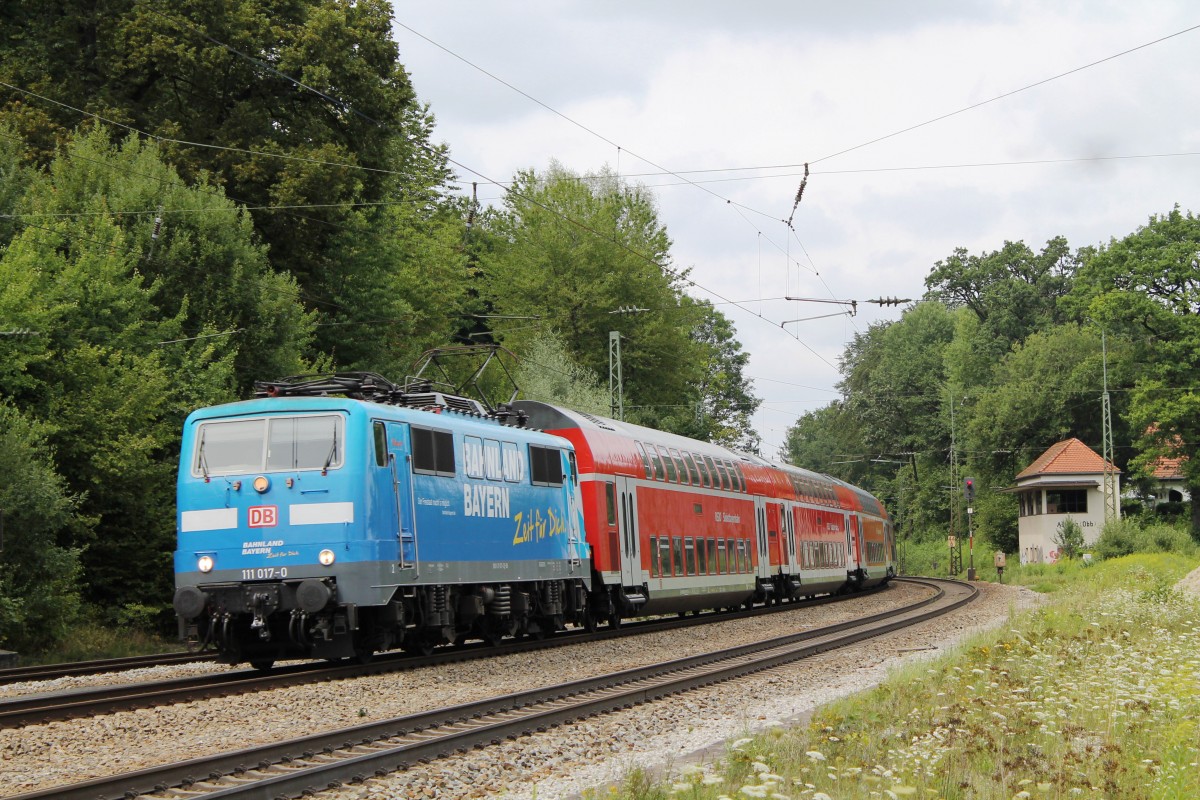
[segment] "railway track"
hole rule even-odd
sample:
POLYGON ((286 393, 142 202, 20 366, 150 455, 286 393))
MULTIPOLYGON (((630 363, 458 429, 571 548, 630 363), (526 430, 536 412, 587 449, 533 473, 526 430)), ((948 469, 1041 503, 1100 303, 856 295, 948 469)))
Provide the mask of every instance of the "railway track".
POLYGON ((794 610, 835 602, 844 598, 824 596, 779 606, 762 606, 736 613, 718 612, 680 618, 665 618, 623 623, 620 629, 606 628, 590 633, 577 629, 541 640, 505 640, 495 647, 479 642, 451 648, 440 648, 430 656, 416 656, 398 652, 379 655, 367 664, 352 663, 330 664, 307 662, 275 667, 271 670, 240 669, 194 676, 25 695, 0 701, 0 728, 12 728, 182 702, 241 694, 288 686, 361 677, 566 645, 706 624, 715 621, 794 610))
POLYGON ((163 798, 233 797, 260 800, 302 796, 328 787, 351 783, 471 749, 486 747, 582 719, 654 701, 695 688, 755 673, 917 624, 971 602, 978 592, 973 586, 951 581, 923 579, 914 582, 935 587, 934 596, 901 608, 834 625, 791 634, 771 640, 611 674, 266 745, 47 790, 13 796, 10 800, 81 800, 137 796, 163 798))
POLYGON ((170 666, 185 663, 212 661, 216 659, 216 653, 202 653, 176 652, 164 654, 42 665, 16 667, 0 669, 0 685, 29 681, 39 681, 124 671, 161 666, 170 666))

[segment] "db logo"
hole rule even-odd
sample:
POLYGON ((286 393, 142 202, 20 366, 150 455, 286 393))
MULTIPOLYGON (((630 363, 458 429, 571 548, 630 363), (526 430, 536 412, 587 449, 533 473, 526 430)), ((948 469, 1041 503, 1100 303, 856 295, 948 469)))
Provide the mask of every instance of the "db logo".
POLYGON ((248 526, 251 528, 274 527, 278 524, 278 517, 277 506, 259 506, 248 508, 248 526))

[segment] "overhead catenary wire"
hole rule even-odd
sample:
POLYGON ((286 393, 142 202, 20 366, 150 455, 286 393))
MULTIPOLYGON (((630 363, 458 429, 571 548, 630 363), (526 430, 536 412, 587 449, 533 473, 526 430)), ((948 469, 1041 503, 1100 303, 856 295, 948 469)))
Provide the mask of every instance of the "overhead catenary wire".
MULTIPOLYGON (((615 237, 596 230, 560 211, 507 187, 506 194, 536 206, 582 230, 612 243, 621 249, 670 275, 676 279, 736 307, 757 318, 753 311, 734 302, 720 293, 697 282, 682 273, 639 251, 615 237)), ((344 112, 348 112, 385 130, 390 130, 388 125, 356 109, 349 103, 303 83, 267 63, 249 56, 197 29, 198 33, 207 40, 230 51, 236 55, 254 63, 300 88, 318 95, 344 112)), ((504 189, 502 184, 495 182, 488 176, 442 153, 446 161, 504 189)), ((832 368, 837 368, 802 340, 802 344, 832 368)), ((168 19, 155 9, 155 15, 168 19)), ((768 324, 775 325, 764 318, 757 317, 768 324)), ((421 147, 432 150, 428 145, 420 143, 421 147)), ((657 164, 647 160, 651 165, 661 169, 657 164)), ((757 213, 766 213, 746 208, 757 213)))

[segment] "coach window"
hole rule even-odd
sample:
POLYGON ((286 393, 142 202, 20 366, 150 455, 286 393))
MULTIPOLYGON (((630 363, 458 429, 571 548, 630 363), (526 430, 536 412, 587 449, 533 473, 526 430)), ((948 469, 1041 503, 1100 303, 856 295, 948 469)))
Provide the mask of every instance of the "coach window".
POLYGON ((711 488, 711 482, 709 472, 702 456, 698 454, 694 454, 694 461, 700 474, 700 483, 705 488, 711 488))
POLYGON ((686 575, 693 576, 697 574, 697 564, 695 548, 695 540, 691 537, 687 537, 684 542, 685 552, 686 575))
POLYGON ((669 452, 675 464, 680 483, 685 485, 690 484, 687 467, 680 453, 677 449, 671 448, 669 452))
POLYGON ((670 555, 670 543, 668 537, 660 537, 658 550, 652 553, 652 557, 657 558, 660 566, 659 569, 660 575, 664 577, 670 577, 672 573, 670 555))
POLYGON ((652 479, 653 475, 650 462, 643 444, 639 441, 635 441, 635 444, 641 458, 643 465, 646 479, 652 479))
POLYGON ((684 575, 683 548, 683 541, 682 537, 677 536, 672 539, 673 550, 672 551, 672 559, 673 571, 675 575, 684 575))
POLYGON ((658 549, 658 542, 656 536, 651 536, 649 539, 651 558, 651 577, 660 577, 660 573, 658 560, 656 556, 658 549))
POLYGON ((716 570, 717 574, 723 574, 727 571, 726 550, 725 539, 718 539, 716 553, 716 570))
POLYGON ((612 526, 616 524, 616 508, 615 487, 613 483, 604 483, 607 515, 607 521, 608 525, 612 526))
POLYGON ((742 470, 741 465, 735 461, 730 463, 731 464, 738 491, 745 493, 747 490, 747 486, 744 474, 742 470))
POLYGON ((721 488, 721 484, 717 469, 712 457, 706 455, 701 458, 703 458, 703 462, 707 467, 707 471, 711 479, 712 488, 719 489, 721 488))
POLYGON ((704 575, 708 574, 709 568, 709 561, 706 546, 706 542, 704 538, 696 538, 698 570, 698 575, 704 575))
POLYGON ((701 486, 700 472, 691 453, 685 451, 682 455, 690 476, 690 483, 694 486, 701 486))
POLYGON ((646 444, 646 451, 649 456, 650 461, 653 468, 653 479, 658 480, 664 480, 665 476, 664 468, 655 446, 651 444, 646 444))
POLYGON ((529 445, 531 482, 535 485, 554 486, 561 486, 563 482, 563 476, 561 458, 561 450, 529 445))
POLYGON ((731 488, 731 482, 727 473, 722 459, 715 459, 715 469, 716 473, 719 477, 721 488, 728 490, 731 488))
POLYGON ((666 447, 660 446, 656 448, 661 455, 661 459, 665 467, 667 480, 672 483, 677 482, 677 474, 675 465, 668 452, 666 447))
POLYGON ((709 538, 707 541, 708 564, 709 574, 717 574, 718 570, 717 543, 714 538, 709 538))
POLYGON ((411 433, 413 457, 413 470, 418 473, 450 477, 455 476, 455 466, 453 437, 450 432, 412 426, 410 429, 411 433))

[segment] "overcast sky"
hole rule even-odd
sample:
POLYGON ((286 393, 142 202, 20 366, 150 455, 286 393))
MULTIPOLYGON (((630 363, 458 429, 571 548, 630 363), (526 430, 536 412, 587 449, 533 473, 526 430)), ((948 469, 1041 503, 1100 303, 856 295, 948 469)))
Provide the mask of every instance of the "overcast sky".
POLYGON ((762 407, 755 419, 766 455, 775 456, 789 426, 801 415, 836 399, 837 362, 848 340, 875 321, 899 318, 899 310, 864 304, 882 296, 919 299, 930 268, 961 245, 976 254, 1021 239, 1037 251, 1056 234, 1078 247, 1124 236, 1175 205, 1200 213, 1200 28, 1200 6, 1186 2, 970 2, 959 0, 668 2, 407 2, 395 0, 395 38, 418 95, 437 116, 436 139, 446 142, 464 180, 480 181, 480 197, 498 202, 503 192, 485 180, 508 181, 519 168, 545 169, 553 159, 581 174, 608 167, 652 188, 672 240, 674 266, 692 268, 693 295, 713 301, 736 325, 762 407), (859 301, 857 313, 782 325, 786 320, 838 313, 844 306, 782 300, 788 296, 859 301), (791 230, 786 227, 805 161, 812 172, 791 230))

